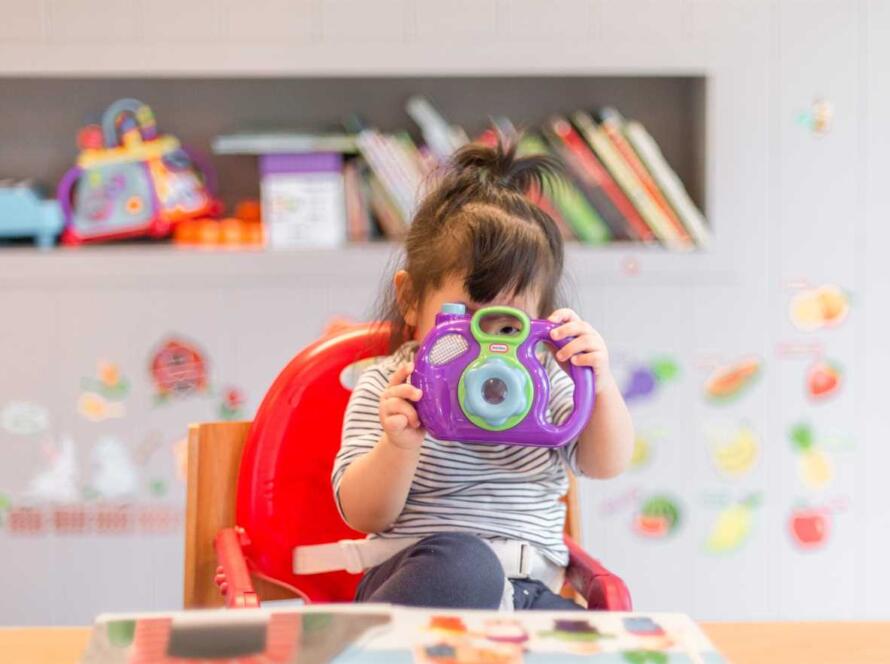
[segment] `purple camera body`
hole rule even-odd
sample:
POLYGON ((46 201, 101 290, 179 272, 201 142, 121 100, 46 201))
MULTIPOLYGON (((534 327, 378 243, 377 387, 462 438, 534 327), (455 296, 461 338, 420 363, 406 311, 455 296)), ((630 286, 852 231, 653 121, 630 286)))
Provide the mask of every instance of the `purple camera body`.
POLYGON ((537 356, 536 349, 541 341, 559 349, 573 339, 552 340, 549 333, 559 325, 545 320, 530 320, 524 312, 510 307, 485 307, 470 316, 461 304, 446 304, 436 318, 436 324, 418 349, 410 382, 424 392, 416 407, 421 423, 436 439, 471 443, 504 444, 545 447, 561 447, 577 437, 589 419, 594 403, 594 373, 591 368, 570 365, 569 375, 574 383, 573 411, 566 421, 558 426, 548 421, 550 382, 545 368, 537 356), (505 335, 485 332, 479 324, 484 317, 499 314, 520 320, 523 328, 517 333, 505 335))

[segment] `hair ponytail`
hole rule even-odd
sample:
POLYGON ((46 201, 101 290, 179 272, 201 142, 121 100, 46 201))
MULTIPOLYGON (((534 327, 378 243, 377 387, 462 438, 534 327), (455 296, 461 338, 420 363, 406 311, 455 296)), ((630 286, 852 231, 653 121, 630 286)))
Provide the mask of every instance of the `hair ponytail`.
MULTIPOLYGON (((505 137, 499 132, 493 145, 470 144, 456 151, 418 207, 405 241, 405 256, 401 268, 407 271, 411 284, 410 303, 417 306, 429 289, 438 287, 448 275, 460 275, 469 296, 476 302, 488 302, 505 293, 517 294, 534 287, 539 296, 540 314, 547 315, 559 305, 559 288, 563 267, 563 239, 553 219, 530 199, 530 194, 538 196, 562 173, 558 163, 547 155, 518 155, 519 137, 505 137)), ((391 284, 385 292, 378 317, 392 324, 392 350, 411 337, 402 313, 405 302, 398 302, 391 284)))

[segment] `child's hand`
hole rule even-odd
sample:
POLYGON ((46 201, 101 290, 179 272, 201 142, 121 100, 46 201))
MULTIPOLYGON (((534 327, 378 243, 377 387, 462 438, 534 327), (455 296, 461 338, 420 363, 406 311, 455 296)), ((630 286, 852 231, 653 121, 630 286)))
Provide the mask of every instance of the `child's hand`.
POLYGON ((596 378, 595 389, 598 394, 613 379, 610 369, 608 352, 605 342, 600 334, 588 323, 582 320, 578 314, 569 308, 561 308, 551 314, 548 320, 555 323, 563 323, 551 331, 551 338, 557 340, 569 337, 576 337, 554 353, 556 358, 561 363, 569 362, 577 366, 588 366, 594 369, 596 378))
POLYGON ((379 410, 380 420, 387 438, 396 446, 403 449, 410 450, 419 448, 423 441, 426 433, 425 429, 421 425, 416 410, 412 402, 418 401, 422 394, 421 390, 406 382, 406 380, 413 370, 413 363, 407 363, 400 366, 390 378, 389 385, 381 395, 379 410))

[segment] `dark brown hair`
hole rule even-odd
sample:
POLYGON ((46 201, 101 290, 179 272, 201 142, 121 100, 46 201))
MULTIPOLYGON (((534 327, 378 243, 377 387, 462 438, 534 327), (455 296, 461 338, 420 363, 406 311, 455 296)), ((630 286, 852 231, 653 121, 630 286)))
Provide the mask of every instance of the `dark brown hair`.
POLYGON ((377 319, 391 323, 391 352, 412 337, 413 331, 404 321, 403 308, 417 306, 428 291, 440 286, 445 278, 452 275, 463 276, 465 289, 475 302, 487 302, 504 293, 519 294, 530 288, 540 289, 539 311, 548 314, 558 306, 560 281, 563 269, 563 240, 555 221, 529 198, 529 194, 542 191, 559 172, 557 163, 545 155, 517 156, 518 138, 508 139, 499 134, 494 147, 475 144, 466 145, 455 153, 417 209, 405 242, 404 256, 398 269, 404 269, 410 277, 410 290, 400 303, 391 280, 382 297, 377 319))

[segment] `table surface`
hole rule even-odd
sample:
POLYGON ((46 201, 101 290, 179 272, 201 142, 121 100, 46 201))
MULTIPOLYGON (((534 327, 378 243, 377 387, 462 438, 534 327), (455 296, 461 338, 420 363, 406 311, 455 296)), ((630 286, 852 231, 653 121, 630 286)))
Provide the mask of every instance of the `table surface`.
MULTIPOLYGON (((778 623, 703 623, 702 627, 719 650, 734 664, 888 664, 890 660, 890 622, 853 623, 778 623)), ((89 634, 89 628, 74 627, 38 628, 0 628, 0 652, 4 664, 76 664, 86 645, 89 634)))

